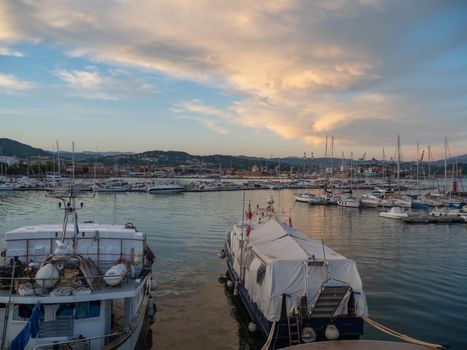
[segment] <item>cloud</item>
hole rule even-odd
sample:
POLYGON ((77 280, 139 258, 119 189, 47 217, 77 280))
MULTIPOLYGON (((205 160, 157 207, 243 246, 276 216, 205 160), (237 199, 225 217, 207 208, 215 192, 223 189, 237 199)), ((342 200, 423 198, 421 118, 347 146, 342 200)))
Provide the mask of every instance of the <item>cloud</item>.
POLYGON ((98 71, 95 67, 90 66, 85 70, 69 70, 59 69, 55 71, 56 76, 66 84, 68 88, 68 93, 72 95, 88 99, 111 100, 116 101, 121 99, 128 95, 144 95, 156 93, 152 84, 138 81, 128 78, 126 71, 115 71, 104 74, 98 71))
POLYGON ((177 118, 191 120, 202 124, 206 126, 217 133, 224 134, 228 133, 227 129, 223 126, 221 126, 222 121, 230 119, 229 115, 226 111, 210 106, 203 105, 201 101, 197 99, 193 99, 195 100, 185 101, 176 105, 171 110, 177 114, 177 118))
POLYGON ((7 56, 20 57, 24 57, 26 56, 22 53, 16 50, 5 47, 0 46, 0 56, 7 56))
POLYGON ((1 88, 7 92, 11 93, 15 91, 22 91, 30 89, 34 87, 34 83, 27 81, 18 79, 17 77, 11 74, 4 74, 0 73, 0 88, 1 88))
MULTIPOLYGON (((0 2, 0 40, 32 40, 56 44, 70 55, 127 67, 135 67, 201 83, 238 97, 230 105, 213 107, 214 103, 198 101, 175 106, 186 116, 220 132, 227 131, 230 124, 238 124, 255 129, 265 129, 286 139, 300 139, 306 144, 318 144, 325 135, 340 132, 341 143, 357 144, 366 138, 356 139, 351 132, 353 125, 361 125, 371 134, 386 136, 386 131, 379 128, 385 122, 403 128, 406 122, 414 132, 431 140, 442 130, 447 130, 440 116, 457 119, 460 112, 452 112, 452 104, 465 104, 465 58, 453 69, 447 57, 454 52, 455 58, 465 57, 467 10, 465 2, 452 2, 449 7, 437 1, 391 1, 365 0, 299 1, 293 0, 267 1, 168 1, 66 2, 50 0, 35 1, 0 2), (440 90, 448 95, 440 102, 440 90), (441 62, 449 68, 443 70, 436 62, 441 62), (363 124, 359 121, 375 121, 363 124)), ((71 93, 86 98, 119 99, 134 89, 125 89, 119 77, 92 70, 60 70, 57 75, 67 84, 71 93)), ((458 140, 465 139, 465 133, 457 134, 458 140)))

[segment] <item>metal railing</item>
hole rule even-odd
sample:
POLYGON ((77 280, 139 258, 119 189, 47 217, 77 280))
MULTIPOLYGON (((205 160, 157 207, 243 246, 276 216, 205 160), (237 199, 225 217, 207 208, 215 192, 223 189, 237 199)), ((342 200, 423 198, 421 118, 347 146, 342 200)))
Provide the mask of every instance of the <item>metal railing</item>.
POLYGON ((41 344, 33 348, 33 350, 43 349, 48 348, 53 348, 57 346, 64 345, 74 344, 79 343, 86 343, 86 344, 90 349, 91 341, 95 340, 99 340, 121 335, 125 332, 124 331, 120 331, 122 332, 119 332, 108 334, 101 336, 90 337, 82 339, 78 339, 58 342, 58 341, 53 342, 44 344, 41 344))

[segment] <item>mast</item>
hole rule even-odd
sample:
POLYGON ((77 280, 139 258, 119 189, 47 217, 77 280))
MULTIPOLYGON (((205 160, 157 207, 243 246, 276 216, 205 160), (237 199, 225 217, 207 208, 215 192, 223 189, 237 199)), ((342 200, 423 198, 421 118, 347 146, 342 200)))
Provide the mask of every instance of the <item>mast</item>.
POLYGON ((444 195, 446 199, 447 189, 447 137, 445 137, 445 149, 444 156, 445 154, 444 161, 444 175, 445 179, 444 190, 444 195))
POLYGON ((428 183, 430 183, 431 179, 431 148, 429 144, 428 146, 428 183))
POLYGON ((327 174, 326 170, 327 166, 327 156, 328 140, 328 136, 326 136, 325 150, 325 154, 324 169, 325 185, 327 185, 327 174))
POLYGON ((334 146, 334 136, 332 136, 331 139, 331 174, 330 174, 331 176, 330 181, 331 179, 331 183, 332 185, 333 177, 333 162, 334 146))
POLYGON ((398 134, 397 139, 397 182, 398 190, 400 191, 400 155, 400 137, 398 134))
POLYGON ((417 150, 416 154, 417 158, 416 167, 416 172, 417 188, 417 193, 419 190, 419 143, 417 140, 417 150))
POLYGON ((60 177, 61 174, 60 162, 59 147, 58 140, 56 141, 57 149, 57 155, 58 169, 58 173, 60 177))
POLYGON ((382 159, 383 163, 383 186, 384 188, 385 180, 386 171, 385 156, 385 150, 383 146, 382 158, 384 159, 382 159))

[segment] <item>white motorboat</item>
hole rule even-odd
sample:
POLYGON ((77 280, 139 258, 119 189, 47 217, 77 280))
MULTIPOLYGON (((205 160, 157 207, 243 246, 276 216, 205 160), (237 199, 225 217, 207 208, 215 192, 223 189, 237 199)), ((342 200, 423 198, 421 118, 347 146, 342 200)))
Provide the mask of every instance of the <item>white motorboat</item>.
POLYGON ((411 208, 412 206, 412 200, 410 197, 404 196, 401 196, 393 198, 393 206, 398 207, 407 208, 411 208))
POLYGON ((127 182, 123 180, 115 179, 113 180, 96 183, 94 187, 95 192, 112 193, 124 192, 128 191, 129 187, 128 182, 127 182))
POLYGON ((462 213, 460 209, 454 208, 445 207, 439 208, 441 207, 436 207, 428 213, 429 216, 440 217, 460 217, 462 213))
POLYGON ((382 217, 394 219, 400 219, 407 218, 408 216, 407 212, 406 212, 400 207, 394 206, 388 211, 386 211, 379 213, 379 216, 382 217))
POLYGON ((181 193, 185 191, 185 189, 183 186, 175 184, 155 184, 157 185, 152 185, 147 188, 147 192, 149 193, 156 194, 161 194, 165 193, 169 194, 174 193, 181 193))
POLYGON ((64 193, 54 195, 62 200, 65 217, 63 224, 39 225, 30 225, 7 232, 4 238, 3 264, 0 268, 0 301, 3 310, 0 325, 3 330, 1 337, 1 348, 22 349, 135 349, 138 338, 143 335, 155 311, 155 304, 150 292, 156 283, 151 276, 151 266, 156 257, 147 244, 145 234, 137 230, 132 224, 118 225, 97 224, 92 222, 78 223, 77 210, 83 206, 75 206, 76 196, 71 189, 64 193), (74 225, 66 225, 69 220, 74 225))
POLYGON ((359 208, 361 204, 360 201, 360 199, 358 199, 352 196, 341 196, 337 201, 337 205, 344 207, 357 208, 359 208))
POLYGON ((0 191, 9 191, 13 190, 13 185, 9 183, 5 182, 1 183, 0 184, 0 191))
POLYGON ((305 203, 309 203, 316 197, 312 194, 308 193, 303 193, 295 195, 295 201, 305 203))
POLYGON ((381 203, 381 199, 371 193, 368 193, 361 196, 360 201, 362 207, 370 207, 374 208, 378 207, 381 203))
POLYGON ((234 296, 237 294, 251 318, 251 328, 257 329, 264 338, 269 336, 270 342, 278 348, 288 345, 329 339, 326 335, 331 328, 339 339, 357 339, 363 332, 363 319, 368 313, 366 300, 361 281, 355 262, 337 253, 316 240, 311 240, 286 223, 279 220, 270 201, 266 208, 258 208, 254 214, 249 210, 242 224, 237 224, 226 234, 225 247, 218 256, 226 258, 228 269, 228 277, 227 286, 234 287, 234 296))

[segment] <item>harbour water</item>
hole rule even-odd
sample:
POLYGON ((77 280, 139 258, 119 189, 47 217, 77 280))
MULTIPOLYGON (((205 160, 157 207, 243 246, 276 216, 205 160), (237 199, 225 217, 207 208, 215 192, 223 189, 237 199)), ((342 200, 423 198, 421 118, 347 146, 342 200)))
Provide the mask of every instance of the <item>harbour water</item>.
MULTIPOLYGON (((333 206, 312 206, 294 201, 294 193, 290 190, 274 191, 261 190, 246 192, 246 199, 254 205, 262 204, 273 195, 277 207, 287 220, 291 209, 293 225, 310 238, 324 240, 325 244, 342 254, 356 260, 367 296, 371 318, 405 334, 427 341, 450 345, 452 349, 467 349, 467 343, 467 225, 408 225, 396 220, 380 218, 376 209, 356 209, 333 206)), ((156 294, 158 309, 153 335, 153 349, 232 349, 245 348, 245 333, 232 314, 232 309, 223 286, 218 280, 225 272, 225 262, 217 257, 217 252, 222 248, 224 235, 242 216, 242 191, 229 192, 190 193, 173 195, 155 195, 140 193, 97 194, 94 199, 86 200, 84 208, 79 214, 81 221, 92 220, 96 222, 121 224, 132 222, 139 230, 146 232, 150 243, 157 255, 155 274, 159 283, 156 294)), ((62 222, 62 214, 57 208, 57 200, 46 198, 43 192, 0 192, 0 232, 33 224, 62 222)), ((364 339, 392 339, 367 326, 364 339)), ((253 339, 248 347, 255 348, 253 339)))

